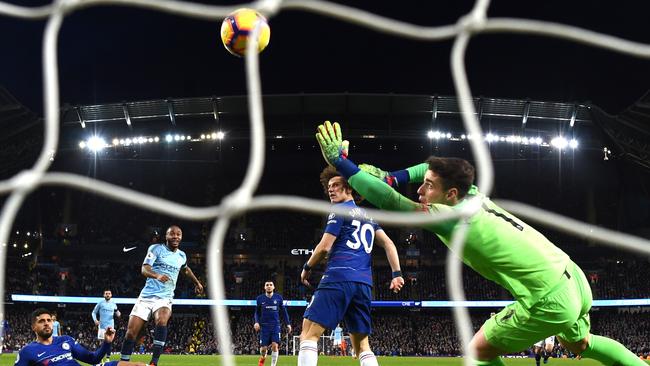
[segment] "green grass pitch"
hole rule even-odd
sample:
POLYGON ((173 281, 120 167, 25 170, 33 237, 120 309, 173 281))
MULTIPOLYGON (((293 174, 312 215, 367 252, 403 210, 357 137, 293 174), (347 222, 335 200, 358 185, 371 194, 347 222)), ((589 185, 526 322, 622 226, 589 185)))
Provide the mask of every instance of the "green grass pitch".
MULTIPOLYGON (((461 366, 461 358, 404 357, 378 357, 379 366, 428 366, 432 365, 447 366, 461 366)), ((158 366, 188 366, 221 365, 220 356, 170 355, 162 355, 158 366)), ((318 365, 323 366, 358 366, 360 362, 349 357, 319 356, 318 365)), ((556 359, 551 358, 547 366, 592 366, 601 365, 597 361, 589 360, 578 360, 556 359)), ((236 366, 257 366, 258 356, 236 356, 236 366)), ((504 359, 505 365, 522 366, 535 366, 535 361, 531 358, 526 359, 504 359)), ((280 356, 277 366, 297 366, 297 358, 294 356, 280 356)), ((15 358, 15 354, 5 354, 0 357, 0 366, 10 366, 14 364, 15 358)), ((135 355, 133 361, 148 362, 151 357, 147 355, 143 356, 135 355)), ((265 366, 270 366, 270 355, 266 361, 265 366)), ((116 360, 119 358, 115 354, 110 360, 116 360)))

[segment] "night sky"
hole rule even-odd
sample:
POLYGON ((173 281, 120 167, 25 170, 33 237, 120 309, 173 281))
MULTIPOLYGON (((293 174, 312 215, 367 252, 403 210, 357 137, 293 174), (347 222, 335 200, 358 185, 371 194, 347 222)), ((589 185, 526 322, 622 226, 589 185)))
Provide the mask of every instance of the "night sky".
MULTIPOLYGON (((122 7, 101 7, 81 10, 65 18, 59 39, 61 102, 72 104, 96 104, 176 97, 240 95, 245 93, 244 61, 225 52, 219 37, 220 23, 192 19, 141 9, 122 7)), ((270 20, 271 40, 260 61, 263 93, 270 94, 358 92, 450 95, 454 93, 449 65, 451 41, 437 42, 414 41, 379 33, 333 19, 300 11, 284 11, 270 20)), ((617 113, 641 97, 650 85, 649 61, 560 40, 520 35, 493 34, 473 37, 468 50, 467 64, 473 93, 480 96, 572 102, 590 101, 612 113, 617 113)), ((518 17, 557 21, 650 44, 647 16, 650 5, 637 1, 568 1, 550 0, 541 2, 494 0, 488 10, 491 17, 518 17)), ((41 42, 45 22, 0 17, 3 55, 0 59, 0 83, 29 108, 42 114, 41 42)), ((347 4, 397 19, 430 26, 451 24, 472 8, 473 1, 460 0, 451 2, 344 2, 347 4)), ((39 5, 47 2, 13 0, 15 4, 39 5)), ((219 2, 231 6, 234 2, 219 2)))

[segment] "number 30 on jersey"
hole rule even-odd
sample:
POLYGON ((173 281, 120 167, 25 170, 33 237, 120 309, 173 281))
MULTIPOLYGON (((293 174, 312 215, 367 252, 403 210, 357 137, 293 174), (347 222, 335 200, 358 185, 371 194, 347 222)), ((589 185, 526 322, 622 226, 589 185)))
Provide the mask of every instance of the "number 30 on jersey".
POLYGON ((366 253, 371 253, 374 241, 375 233, 374 227, 368 223, 361 224, 360 220, 353 220, 351 224, 356 228, 352 234, 354 241, 348 240, 346 245, 352 249, 359 249, 362 243, 366 253), (369 243, 368 239, 367 232, 370 232, 369 243))

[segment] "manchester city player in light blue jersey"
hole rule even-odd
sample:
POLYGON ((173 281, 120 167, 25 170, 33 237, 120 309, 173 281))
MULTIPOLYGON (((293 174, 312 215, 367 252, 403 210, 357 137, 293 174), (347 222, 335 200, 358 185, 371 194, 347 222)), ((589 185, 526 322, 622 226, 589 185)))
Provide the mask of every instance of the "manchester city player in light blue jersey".
POLYGON ((97 338, 100 342, 104 340, 105 331, 108 327, 115 329, 114 316, 121 317, 121 314, 117 307, 117 305, 112 299, 112 291, 109 289, 105 289, 103 294, 104 300, 97 303, 92 312, 91 313, 92 318, 96 326, 98 326, 97 338))
POLYGON ((292 330, 289 317, 281 295, 274 293, 275 288, 273 281, 269 280, 264 284, 265 293, 257 297, 256 302, 256 310, 254 316, 254 330, 260 333, 260 352, 261 356, 258 362, 258 366, 263 366, 267 353, 269 344, 271 345, 272 351, 272 357, 271 366, 276 366, 279 355, 280 333, 280 315, 282 315, 287 328, 287 333, 291 333, 292 330))
MULTIPOLYGON (((36 341, 24 346, 20 351, 15 362, 15 366, 81 366, 76 360, 91 364, 96 364, 100 362, 103 356, 110 353, 111 345, 115 335, 114 328, 107 328, 105 332, 103 343, 95 352, 91 352, 81 345, 77 343, 75 339, 69 336, 53 336, 53 315, 48 309, 40 308, 32 312, 31 318, 32 322, 31 327, 36 335, 36 341)), ((145 366, 145 364, 125 361, 113 361, 102 364, 105 366, 145 366)))
POLYGON ((341 324, 337 324, 336 328, 332 331, 331 337, 333 338, 333 344, 334 348, 338 348, 340 351, 341 356, 346 356, 346 346, 347 346, 345 341, 343 338, 343 328, 339 325, 341 324))
POLYGON ((91 314, 93 321, 98 328, 97 339, 101 341, 104 340, 104 334, 107 327, 115 328, 114 321, 114 317, 121 317, 121 314, 117 307, 117 305, 112 299, 112 291, 109 289, 105 289, 103 294, 104 300, 97 303, 91 314))
POLYGON ((52 314, 53 324, 53 336, 55 337, 60 336, 62 335, 61 330, 61 325, 59 321, 57 320, 57 316, 56 314, 52 314))
POLYGON ((179 226, 173 225, 166 230, 166 244, 151 244, 141 268, 141 273, 148 278, 132 310, 129 318, 128 327, 122 347, 121 354, 121 360, 129 361, 132 354, 136 338, 140 333, 145 323, 153 316, 155 323, 153 355, 149 365, 157 365, 167 337, 167 324, 171 316, 172 308, 172 303, 178 275, 181 271, 195 283, 195 291, 198 295, 203 292, 203 286, 187 265, 185 253, 179 248, 182 237, 182 232, 179 226))
POLYGON ((393 242, 377 224, 365 214, 365 210, 356 206, 351 188, 343 177, 333 167, 329 166, 320 174, 321 182, 331 202, 336 206, 348 209, 352 218, 337 215, 333 213, 329 215, 323 236, 303 268, 300 279, 308 287, 311 268, 319 263, 329 254, 327 266, 318 287, 305 311, 300 339, 300 350, 298 358, 298 366, 316 366, 318 355, 317 341, 326 329, 335 329, 340 320, 344 320, 349 331, 353 347, 360 360, 361 366, 378 366, 377 360, 369 345, 368 336, 371 332, 371 322, 370 315, 372 280, 371 261, 371 253, 375 243, 384 248, 392 273, 391 289, 396 292, 400 290, 404 283, 400 268, 398 254, 393 242))

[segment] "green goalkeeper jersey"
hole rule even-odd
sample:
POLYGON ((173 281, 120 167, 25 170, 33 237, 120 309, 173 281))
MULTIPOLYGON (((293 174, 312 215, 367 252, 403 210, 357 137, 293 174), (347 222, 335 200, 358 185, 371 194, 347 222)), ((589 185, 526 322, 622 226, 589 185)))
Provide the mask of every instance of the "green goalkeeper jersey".
MULTIPOLYGON (((495 204, 487 197, 479 192, 476 186, 472 186, 466 197, 454 206, 439 204, 423 204, 411 201, 377 178, 363 171, 360 171, 349 178, 350 185, 361 195, 374 205, 382 209, 398 211, 425 211, 433 214, 458 210, 465 206, 470 198, 477 197, 481 202, 481 208, 468 222, 468 230, 462 258, 463 262, 488 279, 502 286, 510 292, 514 298, 528 309, 558 284, 571 261, 568 255, 553 244, 539 232, 495 204)), ((436 234, 448 247, 455 227, 461 223, 456 219, 438 223, 426 224, 423 228, 436 234)), ((421 183, 429 165, 424 163, 408 169, 411 182, 421 183)))

